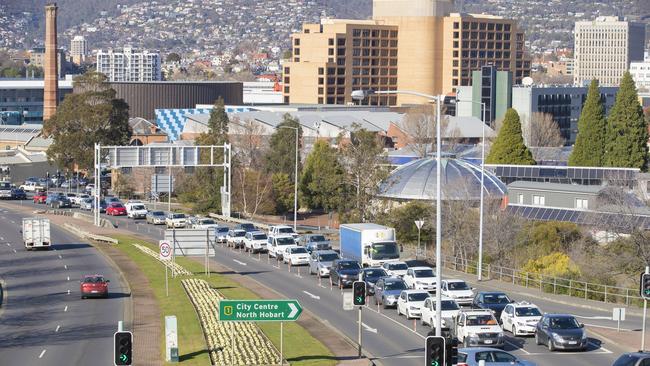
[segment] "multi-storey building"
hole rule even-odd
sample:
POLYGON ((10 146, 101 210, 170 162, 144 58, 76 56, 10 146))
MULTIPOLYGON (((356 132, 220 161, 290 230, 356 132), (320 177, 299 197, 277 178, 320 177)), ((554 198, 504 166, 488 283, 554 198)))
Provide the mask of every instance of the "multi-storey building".
MULTIPOLYGON (((471 85, 471 73, 486 65, 494 65, 497 70, 512 71, 515 83, 519 82, 530 73, 530 63, 524 52, 524 33, 518 29, 515 21, 487 15, 475 15, 453 12, 453 0, 373 0, 373 21, 324 19, 320 24, 304 24, 302 33, 292 35, 293 54, 291 62, 285 63, 284 101, 292 103, 312 103, 341 104, 350 102, 350 90, 362 89, 414 91, 430 95, 445 94, 455 91, 457 87, 471 85), (325 86, 316 83, 320 77, 335 77, 334 81, 344 82, 325 86), (326 75, 328 68, 337 74, 326 75), (339 50, 349 53, 341 56, 339 50)), ((424 101, 421 97, 401 94, 396 96, 375 96, 364 103, 386 105, 420 103, 424 101)))
POLYGON ((472 116, 485 121, 489 126, 495 121, 501 119, 512 105, 512 72, 506 71, 498 71, 495 66, 483 66, 480 70, 472 71, 472 86, 461 86, 457 87, 457 115, 463 117, 472 116))
POLYGON ((639 62, 631 62, 629 70, 635 82, 637 89, 643 91, 650 91, 650 59, 646 59, 645 61, 639 62))
POLYGON ((72 58, 72 62, 76 64, 80 64, 85 61, 85 59, 88 53, 87 42, 84 36, 76 35, 71 41, 70 54, 72 58))
POLYGON ((598 79, 602 86, 615 86, 619 85, 621 77, 633 61, 643 61, 644 56, 645 32, 645 24, 630 22, 620 17, 603 17, 597 17, 594 21, 583 21, 575 23, 575 43, 574 50, 575 54, 574 77, 574 84, 585 85, 593 79, 598 79))
POLYGON ((107 51, 99 50, 96 56, 97 65, 96 70, 106 75, 110 82, 125 82, 156 81, 161 80, 161 68, 160 55, 157 53, 153 53, 146 50, 142 51, 135 50, 130 47, 125 47, 122 52, 110 50, 107 51))
MULTIPOLYGON (((284 102, 290 103, 345 104, 352 102, 351 95, 352 90, 361 89, 386 90, 396 90, 398 69, 397 61, 398 43, 398 31, 396 26, 385 25, 379 21, 341 20, 323 19, 320 24, 303 24, 302 33, 292 34, 292 59, 284 64, 284 102)), ((362 103, 374 105, 395 105, 397 97, 393 95, 374 95, 362 103)))
MULTIPOLYGON (((45 47, 34 47, 30 52, 30 59, 29 64, 37 67, 44 68, 45 64, 45 47)), ((59 78, 63 78, 65 71, 65 53, 63 49, 57 49, 57 73, 59 78)))

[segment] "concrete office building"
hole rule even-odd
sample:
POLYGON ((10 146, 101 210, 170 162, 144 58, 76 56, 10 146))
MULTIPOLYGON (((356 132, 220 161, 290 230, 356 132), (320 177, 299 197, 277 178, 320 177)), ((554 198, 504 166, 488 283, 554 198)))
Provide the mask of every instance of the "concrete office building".
POLYGON ((629 71, 635 82, 637 89, 641 91, 650 91, 650 59, 646 59, 645 61, 635 62, 631 62, 629 71))
POLYGON ((150 52, 146 50, 140 51, 134 49, 130 47, 125 47, 121 52, 111 50, 105 51, 101 50, 97 52, 96 59, 97 63, 96 70, 106 75, 110 82, 136 82, 157 81, 161 80, 161 63, 159 54, 150 52))
MULTIPOLYGON (((385 90, 410 90, 432 95, 453 92, 458 86, 471 86, 471 72, 489 64, 493 65, 499 70, 512 71, 515 84, 530 73, 530 62, 524 54, 524 33, 518 29, 515 21, 493 16, 458 13, 453 13, 453 0, 373 0, 373 21, 323 19, 320 24, 304 24, 302 33, 292 35, 293 54, 290 62, 285 64, 285 74, 298 71, 301 83, 291 83, 292 75, 285 75, 285 103, 312 103, 341 104, 351 102, 348 90, 364 89, 385 90), (333 90, 339 90, 345 94, 323 95, 319 100, 318 72, 329 67, 336 67, 337 77, 345 74, 344 85, 336 84, 333 90), (360 77, 354 74, 353 66, 359 66, 360 77), (339 39, 345 39, 354 43, 333 43, 339 39), (313 80, 303 85, 302 80, 313 80), (339 51, 349 52, 343 56, 339 51), (355 31, 362 32, 355 36, 355 31)), ((399 95, 395 98, 375 96, 364 103, 382 105, 420 104, 424 100, 419 96, 399 95)))
POLYGON ((484 103, 486 107, 485 114, 485 120, 488 125, 503 117, 508 108, 512 107, 512 88, 513 82, 512 73, 508 71, 498 71, 495 66, 484 66, 479 70, 472 72, 472 86, 461 86, 457 88, 458 97, 457 110, 457 116, 467 117, 472 116, 477 118, 483 120, 483 115, 482 106, 478 103, 484 103))
POLYGON ((644 57, 645 33, 645 25, 641 23, 628 22, 626 18, 601 16, 592 21, 586 21, 576 22, 574 32, 575 40, 574 51, 575 55, 574 76, 574 84, 584 85, 597 78, 602 86, 618 86, 623 73, 627 70, 631 61, 643 61, 644 57))
MULTIPOLYGON (((43 121, 44 107, 44 79, 0 79, 0 116, 4 116, 0 124, 41 124, 43 121)), ((61 103, 66 95, 72 92, 72 79, 68 78, 63 80, 58 80, 58 104, 61 103)))
POLYGON ((87 42, 84 36, 77 35, 71 40, 70 53, 72 58, 72 62, 78 65, 85 61, 87 54, 88 56, 88 51, 87 42))
MULTIPOLYGON (((583 104, 586 100, 588 87, 568 86, 515 86, 512 90, 512 106, 518 113, 520 117, 523 130, 531 130, 526 128, 525 124, 529 123, 533 113, 537 112, 550 114, 558 125, 562 135, 566 140, 566 145, 572 145, 575 143, 578 131, 578 120, 580 116, 583 104)), ((610 113, 609 112, 614 103, 618 87, 600 87, 601 95, 606 113, 610 113)))
MULTIPOLYGON (((43 68, 44 70, 45 64, 45 47, 34 47, 29 53, 29 64, 33 66, 43 68)), ((64 77, 65 71, 65 51, 59 47, 56 52, 57 57, 56 68, 57 77, 60 78, 64 77)))

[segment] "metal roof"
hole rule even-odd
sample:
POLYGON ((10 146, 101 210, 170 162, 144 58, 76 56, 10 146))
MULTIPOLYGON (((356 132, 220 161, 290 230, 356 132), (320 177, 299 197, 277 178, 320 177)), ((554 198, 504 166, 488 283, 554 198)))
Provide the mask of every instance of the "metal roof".
POLYGON ((573 193, 579 193, 596 195, 605 187, 597 185, 581 185, 567 184, 555 183, 541 182, 521 181, 517 181, 512 183, 508 184, 508 189, 534 190, 535 191, 551 191, 573 193))
POLYGON ((650 230, 650 216, 642 215, 623 215, 619 213, 598 212, 592 211, 565 209, 559 208, 541 207, 509 204, 506 209, 511 213, 531 220, 542 221, 557 221, 570 222, 581 225, 593 226, 605 229, 609 227, 617 227, 621 229, 640 228, 650 230), (626 222, 623 225, 622 221, 626 222))

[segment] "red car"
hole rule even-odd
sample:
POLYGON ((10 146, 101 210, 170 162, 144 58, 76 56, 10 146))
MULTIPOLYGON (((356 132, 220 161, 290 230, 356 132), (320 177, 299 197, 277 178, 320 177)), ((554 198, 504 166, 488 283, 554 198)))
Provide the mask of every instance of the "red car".
POLYGON ((127 211, 125 207, 121 203, 117 203, 116 202, 109 204, 107 208, 106 209, 106 214, 109 215, 116 216, 127 215, 127 211))
POLYGON ((101 275, 96 274, 94 275, 86 275, 82 278, 80 286, 81 298, 84 299, 90 297, 101 297, 108 298, 108 284, 110 281, 106 279, 101 275))
POLYGON ((36 203, 45 204, 47 197, 47 196, 46 192, 39 191, 39 192, 34 193, 33 198, 33 202, 36 203))

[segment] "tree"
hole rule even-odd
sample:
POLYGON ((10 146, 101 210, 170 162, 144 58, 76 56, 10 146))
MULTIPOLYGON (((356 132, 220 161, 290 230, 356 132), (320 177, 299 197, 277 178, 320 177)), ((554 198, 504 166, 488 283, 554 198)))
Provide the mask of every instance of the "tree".
POLYGON ((169 53, 166 57, 166 62, 179 62, 181 61, 181 57, 178 53, 172 52, 173 53, 169 53))
POLYGON ((287 113, 284 115, 283 120, 277 127, 275 132, 271 136, 269 144, 269 150, 266 156, 266 167, 269 173, 283 173, 290 177, 290 181, 294 180, 296 148, 296 133, 295 128, 298 128, 298 137, 299 141, 298 152, 298 170, 300 173, 300 142, 302 138, 302 129, 298 120, 287 113))
POLYGON ((83 170, 92 170, 94 162, 94 143, 105 145, 128 145, 132 132, 128 123, 128 105, 121 99, 115 99, 116 93, 108 83, 105 75, 95 72, 89 72, 74 79, 74 87, 81 92, 68 94, 58 108, 56 112, 49 120, 45 121, 43 129, 44 135, 51 137, 53 141, 47 151, 48 160, 55 162, 58 166, 72 171, 76 168, 83 170))
POLYGON ((643 115, 643 111, 639 103, 634 81, 630 73, 626 71, 622 78, 614 105, 611 110, 608 118, 606 146, 604 166, 637 168, 647 170, 648 154, 648 127, 643 115))
POLYGON ((551 114, 546 113, 534 112, 530 117, 528 122, 522 126, 522 135, 526 137, 527 145, 533 147, 560 147, 564 145, 565 140, 561 133, 558 125, 551 114))
POLYGON ((379 222, 395 229, 400 243, 404 243, 417 244, 418 236, 418 230, 415 224, 415 220, 423 220, 424 224, 420 231, 420 237, 421 243, 431 242, 435 234, 435 225, 432 225, 433 221, 434 206, 431 203, 423 201, 411 201, 403 205, 395 208, 378 218, 379 222))
MULTIPOLYGON (((432 147, 435 142, 437 132, 436 123, 436 113, 432 106, 426 105, 411 107, 402 120, 399 127, 406 136, 405 144, 420 157, 424 157, 432 151, 432 147)), ((448 143, 455 141, 460 134, 459 130, 451 130, 449 127, 449 119, 444 116, 441 119, 441 133, 448 143)))
POLYGON ((506 164, 529 165, 534 165, 535 161, 532 156, 532 154, 525 144, 522 135, 520 119, 518 113, 512 108, 507 110, 502 125, 495 142, 494 142, 486 159, 486 162, 492 164, 506 164))
POLYGON ((580 274, 579 268, 573 263, 568 255, 560 252, 555 252, 536 259, 531 259, 522 267, 521 271, 527 273, 553 277, 568 278, 578 278, 580 274))
POLYGON ((605 144, 607 124, 603 105, 600 92, 598 86, 598 80, 594 79, 591 82, 587 95, 578 123, 578 133, 575 145, 568 161, 569 166, 579 166, 598 167, 603 166, 605 151, 605 144))
POLYGON ((375 196, 380 182, 387 178, 389 173, 386 163, 386 157, 380 137, 375 133, 354 125, 348 142, 341 134, 338 139, 338 144, 341 148, 340 155, 341 163, 346 173, 346 182, 350 188, 344 190, 343 206, 349 219, 355 221, 365 221, 370 219, 369 202, 375 196))
POLYGON ((326 141, 318 140, 314 145, 312 152, 307 156, 300 181, 300 190, 302 194, 303 202, 310 208, 321 208, 328 212, 338 208, 342 191, 342 185, 344 176, 343 169, 338 160, 337 152, 326 141))
POLYGON ((276 205, 276 212, 281 213, 286 213, 294 209, 294 186, 293 182, 287 174, 279 172, 272 174, 272 189, 273 195, 276 205))

